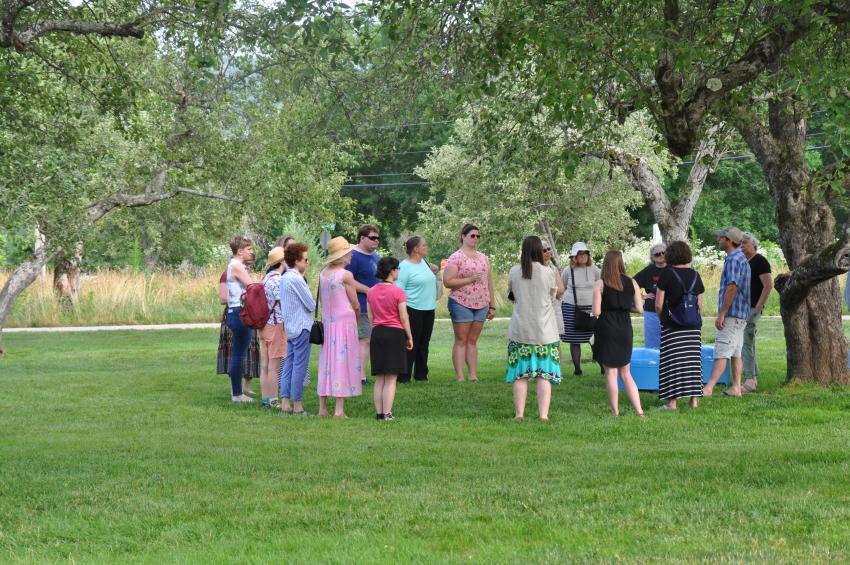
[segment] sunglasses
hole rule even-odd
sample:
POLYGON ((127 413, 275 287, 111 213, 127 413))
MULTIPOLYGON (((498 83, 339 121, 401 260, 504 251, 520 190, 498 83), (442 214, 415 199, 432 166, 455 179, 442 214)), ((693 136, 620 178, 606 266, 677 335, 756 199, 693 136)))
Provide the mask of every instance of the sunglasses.
POLYGON ((475 239, 479 239, 481 237, 480 234, 468 234, 468 237, 475 239))
POLYGON ((658 252, 653 254, 654 257, 658 257, 665 256, 665 252, 661 251, 663 252, 658 252))
POLYGON ((372 241, 380 241, 380 236, 367 236, 367 240, 368 239, 372 241))
POLYGON ((551 252, 551 248, 543 248, 543 252, 551 252))
POLYGON ((579 255, 590 255, 590 252, 588 251, 580 251, 576 254, 579 255))

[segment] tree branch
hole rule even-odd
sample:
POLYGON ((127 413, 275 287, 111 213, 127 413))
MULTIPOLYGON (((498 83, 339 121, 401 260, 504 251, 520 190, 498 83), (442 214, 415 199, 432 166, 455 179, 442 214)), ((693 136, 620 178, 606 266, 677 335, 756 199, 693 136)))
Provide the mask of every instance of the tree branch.
POLYGON ((93 22, 88 22, 69 20, 47 20, 36 24, 25 31, 14 35, 15 46, 19 51, 26 49, 33 40, 45 34, 58 31, 62 31, 77 34, 91 34, 103 36, 129 37, 142 38, 145 32, 134 22, 125 23, 93 22))
POLYGON ((204 192, 186 188, 177 188, 168 192, 157 191, 147 192, 140 194, 136 193, 116 192, 103 200, 87 205, 89 221, 93 223, 98 221, 109 212, 117 208, 131 208, 147 206, 162 201, 170 199, 180 194, 186 194, 199 197, 222 200, 239 203, 245 203, 245 198, 222 194, 204 192))
POLYGON ((701 141, 694 157, 694 162, 687 179, 688 193, 675 206, 674 218, 685 220, 689 223, 700 194, 707 178, 716 169, 722 152, 718 149, 718 139, 725 128, 725 122, 721 122, 709 128, 701 141))

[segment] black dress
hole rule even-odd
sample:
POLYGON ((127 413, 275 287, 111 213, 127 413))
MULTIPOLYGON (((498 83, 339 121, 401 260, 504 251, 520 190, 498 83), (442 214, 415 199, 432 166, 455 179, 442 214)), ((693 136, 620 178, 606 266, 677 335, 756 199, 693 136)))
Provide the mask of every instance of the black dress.
POLYGON ((594 352, 594 360, 608 367, 622 367, 630 363, 633 343, 633 333, 630 314, 634 304, 634 286, 631 278, 621 274, 623 290, 619 291, 607 285, 603 286, 601 310, 595 333, 594 352))

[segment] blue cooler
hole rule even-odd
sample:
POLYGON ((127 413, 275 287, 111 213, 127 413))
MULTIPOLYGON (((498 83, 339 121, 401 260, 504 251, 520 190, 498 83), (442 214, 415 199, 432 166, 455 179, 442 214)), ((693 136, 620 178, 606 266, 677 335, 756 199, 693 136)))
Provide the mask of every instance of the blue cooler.
MULTIPOLYGON (((650 391, 657 391, 659 383, 659 350, 650 348, 634 348, 631 357, 631 372, 636 385, 639 390, 650 391)), ((623 386, 618 378, 618 386, 622 390, 623 386)))
MULTIPOLYGON (((714 345, 703 345, 701 348, 702 377, 703 383, 707 383, 710 378, 714 363, 714 345)), ((728 360, 725 370, 717 383, 728 385, 730 384, 730 370, 731 360, 728 360)))

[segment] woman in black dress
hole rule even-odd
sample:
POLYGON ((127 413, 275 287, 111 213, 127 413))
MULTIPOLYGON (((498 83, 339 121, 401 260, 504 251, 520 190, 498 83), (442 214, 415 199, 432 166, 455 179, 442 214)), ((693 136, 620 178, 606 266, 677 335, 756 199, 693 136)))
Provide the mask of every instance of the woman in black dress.
POLYGON ((619 251, 609 251, 604 258, 601 279, 595 283, 593 297, 592 313, 597 319, 594 342, 594 360, 602 364, 606 377, 606 387, 613 416, 619 416, 617 375, 619 375, 630 401, 640 417, 644 415, 641 405, 638 391, 630 372, 633 335, 630 312, 643 313, 643 307, 640 290, 637 283, 625 274, 625 268, 622 255, 619 251))

